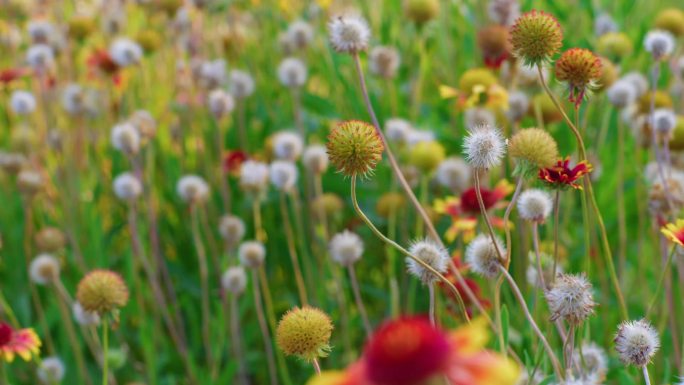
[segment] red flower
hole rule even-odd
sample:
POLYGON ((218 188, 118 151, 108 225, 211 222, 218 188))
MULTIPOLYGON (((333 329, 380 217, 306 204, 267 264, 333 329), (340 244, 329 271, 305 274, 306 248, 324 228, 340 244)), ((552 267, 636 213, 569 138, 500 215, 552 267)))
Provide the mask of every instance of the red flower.
POLYGON ((244 161, 248 159, 248 155, 245 151, 236 150, 234 151, 228 151, 228 153, 224 155, 223 165, 225 170, 232 174, 238 174, 241 166, 244 161))
POLYGON ((391 321, 386 323, 378 329, 366 346, 363 358, 366 369, 366 378, 375 385, 411 385, 418 384, 444 371, 449 360, 450 352, 450 343, 447 335, 431 325, 428 320, 422 317, 412 317, 391 321))
POLYGON ((109 75, 114 75, 119 71, 120 67, 113 60, 110 55, 106 50, 102 49, 97 49, 87 58, 87 63, 90 67, 98 69, 103 72, 109 75))
POLYGON ((7 85, 12 82, 26 75, 27 75, 27 71, 21 68, 7 68, 9 69, 0 70, 0 84, 7 85))
MULTIPOLYGON (((450 268, 444 277, 453 283, 464 303, 469 317, 473 315, 474 303, 466 293, 466 289, 470 289, 471 293, 475 296, 485 309, 490 308, 490 302, 481 296, 481 289, 476 281, 464 276, 468 269, 466 265, 461 260, 460 253, 456 252, 452 259, 456 267, 463 277, 463 282, 459 282, 450 268)), ((454 293, 442 282, 438 283, 442 289, 444 294, 456 304, 458 303, 454 293)), ((461 310, 454 307, 453 311, 459 311, 461 310)))
POLYGON ((564 159, 558 160, 556 165, 548 168, 543 168, 539 170, 539 179, 540 179, 548 183, 551 187, 560 188, 566 188, 569 186, 580 190, 583 188, 576 182, 583 176, 591 172, 592 170, 592 165, 586 161, 582 161, 572 168, 569 165, 570 159, 568 157, 564 159))
POLYGON ((8 362, 12 362, 17 354, 26 361, 29 361, 34 355, 38 355, 41 344, 40 340, 33 329, 21 329, 15 330, 8 324, 0 322, 0 359, 3 359, 8 362))

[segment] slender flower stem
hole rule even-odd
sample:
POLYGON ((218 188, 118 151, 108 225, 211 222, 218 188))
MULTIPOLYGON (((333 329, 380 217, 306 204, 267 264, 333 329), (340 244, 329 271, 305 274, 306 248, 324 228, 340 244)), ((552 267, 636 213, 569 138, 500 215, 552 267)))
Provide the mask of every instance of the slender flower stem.
POLYGON ((656 304, 664 283, 668 274, 671 274, 670 269, 676 250, 676 246, 673 246, 670 252, 666 262, 662 269, 662 270, 653 298, 649 302, 646 314, 644 318, 648 319, 648 318, 656 304))
POLYGON ((558 252, 559 246, 559 228, 560 206, 560 194, 561 190, 557 188, 554 201, 554 236, 553 267, 551 279, 551 283, 554 284, 557 273, 558 264, 559 256, 558 252))
MULTIPOLYGON (((607 264, 610 277, 612 284, 617 295, 621 313, 623 319, 628 319, 628 313, 627 309, 617 276, 612 258, 612 254, 604 222, 593 191, 593 187, 590 178, 586 177, 586 187, 585 192, 588 196, 597 220, 601 234, 602 246, 604 250, 603 255, 607 264)), ((575 124, 571 121, 553 93, 551 91, 545 81, 542 73, 541 64, 537 66, 540 82, 556 108, 561 114, 566 123, 573 133, 576 139, 580 155, 580 161, 587 160, 586 152, 583 140, 575 124)))
POLYGON ((109 371, 108 353, 109 341, 109 325, 108 320, 106 315, 102 321, 102 340, 103 345, 102 352, 103 370, 102 385, 108 385, 109 371))
MULTIPOLYGON (((509 218, 516 201, 521 191, 522 185, 524 181, 524 177, 521 175, 518 180, 515 188, 514 193, 506 209, 504 214, 503 221, 505 227, 506 249, 507 253, 505 261, 510 261, 510 257, 512 252, 511 248, 511 230, 508 224, 509 218)), ((481 190, 478 189, 480 196, 481 201, 481 190)), ((487 215, 484 212, 483 210, 483 215, 487 215)), ((483 205, 480 207, 482 211, 483 205)))
POLYGON ((317 359, 314 359, 312 362, 312 364, 314 368, 317 375, 320 376, 321 374, 321 370, 320 365, 317 359))
POLYGON ((572 368, 573 355, 575 334, 576 329, 576 325, 570 324, 567 335, 566 335, 564 343, 564 356, 566 374, 570 375, 572 368))
POLYGON ((80 379, 88 384, 92 384, 92 380, 87 373, 84 357, 78 341, 73 323, 73 320, 69 310, 69 305, 62 295, 59 294, 59 287, 57 283, 53 288, 58 291, 57 296, 57 300, 59 309, 67 334, 76 363, 80 379))
POLYGON ((270 331, 265 318, 261 292, 259 286, 259 278, 256 270, 252 270, 252 279, 256 313, 259 325, 264 343, 264 347, 266 354, 268 371, 269 371, 271 385, 277 385, 278 383, 275 358, 271 341, 270 331))
POLYGON ((436 242, 441 246, 444 246, 443 243, 429 217, 424 209, 416 197, 402 172, 396 159, 383 133, 369 97, 365 79, 358 54, 354 53, 352 56, 354 60, 356 69, 367 110, 375 127, 376 131, 385 145, 385 151, 387 154, 390 165, 401 186, 418 213, 423 220, 431 237, 436 242))
POLYGON ((532 225, 533 239, 533 244, 535 255, 537 272, 539 277, 539 281, 541 285, 542 291, 548 290, 545 280, 541 264, 541 260, 539 244, 538 223, 534 221, 532 225))
POLYGON ((488 215, 487 210, 484 204, 481 191, 481 185, 479 175, 479 170, 475 170, 474 176, 476 197, 485 223, 492 242, 501 263, 508 265, 508 260, 504 258, 504 256, 500 249, 491 222, 488 215))
POLYGON ((642 370, 645 382, 645 385, 651 385, 650 377, 648 371, 647 367, 645 364, 642 368, 642 370))
POLYGON ((202 320, 202 333, 206 358, 208 363, 212 363, 210 324, 211 317, 210 312, 209 289, 209 276, 206 252, 201 236, 199 226, 199 207, 194 203, 191 208, 191 222, 193 242, 197 251, 200 273, 202 320))
POLYGON ((660 61, 657 61, 654 65, 651 72, 651 80, 652 84, 649 111, 649 119, 650 123, 652 147, 657 166, 658 175, 662 182, 663 190, 669 210, 673 211, 675 208, 669 188, 668 181, 666 178, 664 170, 665 168, 663 154, 660 153, 658 143, 658 137, 655 128, 655 95, 657 91, 657 85, 660 74, 660 61))
POLYGON ((355 298, 355 302, 363 322, 366 333, 366 337, 370 338, 372 331, 372 327, 368 317, 367 312, 362 299, 359 286, 354 267, 353 265, 349 265, 347 268, 353 293, 355 298))
POLYGON ((618 224, 619 243, 618 272, 621 276, 625 269, 627 249, 627 230, 626 223, 625 190, 624 181, 625 183, 625 173, 624 169, 625 159, 625 141, 624 124, 619 116, 617 122, 618 150, 616 168, 618 187, 616 197, 618 224))
POLYGON ((551 362, 555 372, 559 380, 564 378, 560 364, 553 350, 545 337, 539 328, 529 310, 524 297, 514 279, 503 265, 499 265, 500 270, 508 282, 526 317, 533 330, 541 342, 551 362))
POLYGON ((285 193, 280 191, 280 206, 287 243, 288 250, 293 267, 298 292, 301 305, 304 306, 308 305, 308 297, 301 268, 297 254, 296 247, 292 225, 287 205, 285 193))
POLYGON ((240 146, 241 150, 247 152, 248 150, 248 144, 246 132, 246 117, 245 104, 244 100, 237 100, 238 129, 238 134, 240 146))
POLYGON ((432 326, 436 326, 435 311, 435 293, 434 282, 430 282, 429 284, 428 282, 429 300, 429 319, 432 326))
POLYGON ((238 304, 238 298, 235 294, 230 297, 230 326, 234 359, 238 362, 238 367, 236 375, 238 385, 248 385, 246 364, 242 346, 242 336, 240 330, 240 320, 238 304))
POLYGON ((380 232, 370 220, 362 211, 358 203, 356 195, 356 176, 354 175, 351 179, 351 198, 356 212, 369 227, 375 235, 386 243, 392 246, 398 250, 403 254, 410 258, 433 274, 449 288, 453 292, 457 299, 464 317, 469 322, 470 320, 464 303, 460 294, 454 285, 440 273, 431 266, 425 262, 413 255, 407 250, 380 232))

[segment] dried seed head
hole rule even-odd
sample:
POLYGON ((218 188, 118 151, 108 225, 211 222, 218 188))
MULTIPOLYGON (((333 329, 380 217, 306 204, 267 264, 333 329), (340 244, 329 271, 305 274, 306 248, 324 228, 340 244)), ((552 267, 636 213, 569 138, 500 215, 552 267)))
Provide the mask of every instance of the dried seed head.
MULTIPOLYGON (((430 240, 426 239, 425 240, 417 241, 412 244, 409 249, 409 253, 429 266, 439 273, 445 273, 447 269, 449 261, 448 251, 430 240)), ((431 271, 424 267, 412 258, 407 258, 406 261, 409 272, 421 280, 424 284, 429 285, 438 280, 438 277, 431 271)))
POLYGON ((476 126, 470 129, 464 141, 463 147, 466 158, 470 165, 476 169, 490 169, 499 165, 506 150, 506 144, 504 138, 499 129, 491 126, 482 125, 476 126))
POLYGON ((447 188, 452 192, 457 194, 467 189, 469 183, 471 179, 471 170, 467 163, 461 157, 450 157, 440 163, 437 169, 436 176, 439 183, 443 186, 447 188))
POLYGON ((654 60, 662 60, 668 57, 673 51, 675 47, 675 40, 673 36, 670 32, 662 30, 654 30, 647 33, 644 40, 644 46, 647 52, 651 53, 654 60))
POLYGON ((513 52, 515 56, 523 60, 524 63, 530 65, 537 65, 550 60, 559 50, 562 46, 563 35, 561 27, 556 18, 549 14, 542 11, 534 10, 523 14, 516 20, 510 30, 510 36, 513 52))
POLYGON ((520 15, 520 3, 516 0, 490 0, 488 6, 488 17, 494 22, 504 26, 510 26, 520 15))
POLYGON ((283 60, 278 67, 277 74, 282 85, 289 88, 297 88, 303 86, 307 79, 307 68, 303 61, 297 58, 291 57, 283 60))
POLYGON ((483 56, 485 64, 490 67, 498 68, 501 64, 509 55, 511 49, 509 36, 507 27, 502 25, 495 24, 483 28, 478 31, 477 38, 477 44, 483 56))
POLYGON ((632 41, 625 33, 619 32, 611 32, 605 34, 600 37, 597 43, 597 51, 602 55, 614 60, 619 60, 631 54, 633 50, 633 45, 632 41))
POLYGON ((76 297, 84 310, 102 315, 118 309, 126 305, 129 299, 129 291, 120 275, 108 270, 93 270, 81 279, 78 285, 76 297))
POLYGON ((113 127, 111 133, 111 141, 114 148, 128 155, 133 155, 137 154, 140 148, 140 134, 134 125, 130 123, 121 123, 113 127))
POLYGON ((319 309, 311 307, 307 307, 299 308, 295 307, 283 316, 278 325, 276 332, 276 342, 279 348, 287 355, 291 355, 296 356, 306 361, 312 361, 320 357, 326 356, 330 350, 329 341, 332 333, 333 327, 332 321, 328 315, 319 309))
POLYGON ((337 170, 339 172, 347 176, 359 176, 363 177, 369 175, 376 168, 377 164, 382 158, 382 153, 384 150, 384 145, 380 137, 373 126, 365 122, 353 120, 339 123, 328 136, 328 141, 326 145, 330 161, 337 170))
POLYGON ((396 192, 389 192, 382 195, 378 200, 376 204, 376 211, 379 216, 385 218, 389 218, 392 214, 397 213, 406 205, 406 200, 403 194, 396 192))
POLYGON ((55 227, 45 227, 38 232, 35 237, 37 248, 41 251, 49 253, 54 252, 61 250, 66 244, 66 238, 62 231, 55 227))
POLYGON ((27 115, 31 113, 35 110, 36 106, 36 101, 34 95, 30 92, 22 90, 15 90, 11 95, 10 102, 10 106, 13 112, 18 115, 27 115))
POLYGON ((288 39, 291 43, 294 48, 298 50, 303 50, 307 48, 310 44, 314 37, 314 33, 312 27, 306 22, 302 20, 297 20, 290 24, 287 30, 286 35, 288 39))
POLYGON ((553 207, 553 202, 551 196, 545 191, 537 189, 528 189, 521 194, 518 200, 517 206, 521 217, 526 220, 536 222, 544 222, 550 213, 553 207))
POLYGON ((240 246, 238 250, 238 257, 242 265, 248 268, 252 269, 256 269, 263 265, 266 255, 266 250, 264 246, 261 242, 255 241, 244 241, 240 246))
POLYGON ((653 114, 652 120, 652 124, 658 134, 666 138, 670 138, 672 134, 677 123, 677 118, 675 112, 671 109, 661 108, 655 110, 653 114))
POLYGON ((343 266, 350 266, 360 259, 364 250, 364 245, 362 239, 356 234, 345 229, 344 231, 333 236, 329 243, 329 249, 331 257, 335 262, 343 266))
POLYGON ((242 163, 240 170, 240 187, 246 192, 254 194, 258 194, 264 191, 267 187, 269 176, 269 169, 266 164, 258 161, 249 160, 242 163))
POLYGON ((624 108, 631 105, 635 102, 637 95, 637 90, 633 83, 628 81, 624 79, 620 79, 614 83, 608 88, 607 92, 607 96, 609 100, 615 107, 620 108, 624 108))
POLYGON ((582 371, 573 370, 578 377, 581 375, 586 378, 592 380, 592 383, 597 384, 603 383, 605 378, 608 366, 608 359, 603 348, 592 342, 587 343, 585 342, 580 350, 575 350, 573 356, 573 360, 578 368, 582 368, 582 371))
POLYGON ((614 339, 616 351, 618 352, 621 360, 624 364, 642 367, 650 363, 651 360, 660 347, 660 340, 656 330, 645 318, 637 321, 624 321, 619 327, 614 339))
POLYGON ((614 32, 618 30, 618 27, 615 21, 611 15, 607 13, 603 13, 598 15, 594 22, 594 32, 597 37, 600 37, 608 33, 614 32))
POLYGON ((510 139, 508 146, 508 151, 510 156, 520 162, 525 162, 537 168, 542 168, 551 167, 558 160, 559 156, 556 141, 547 131, 537 128, 528 128, 519 131, 510 139))
POLYGON ((195 175, 185 175, 179 179, 176 189, 178 194, 183 201, 187 203, 192 203, 192 204, 205 202, 209 198, 210 190, 209 186, 202 177, 195 175))
POLYGON ((239 243, 245 234, 245 225, 242 219, 236 216, 232 215, 224 215, 221 219, 219 225, 219 232, 221 236, 230 247, 233 247, 239 243))
POLYGON ((109 54, 114 62, 121 67, 125 67, 137 64, 140 62, 143 54, 143 50, 139 44, 127 38, 118 38, 109 46, 109 54))
POLYGON ((495 126, 497 118, 492 110, 488 108, 484 107, 474 107, 466 109, 464 116, 465 118, 465 127, 473 127, 482 125, 495 126))
POLYGON ((235 102, 232 95, 221 89, 216 89, 209 94, 208 98, 207 103, 209 110, 216 119, 220 119, 228 114, 233 111, 235 106, 235 102))
MULTIPOLYGON (((503 262, 500 258, 494 243, 489 235, 485 234, 480 234, 467 245, 465 254, 467 262, 475 273, 481 275, 486 278, 491 279, 495 278, 499 275, 500 271, 499 267, 503 262)), ((496 243, 502 255, 506 254, 505 248, 501 240, 497 238, 496 243)))
POLYGON ((325 146, 315 144, 307 147, 304 151, 302 158, 302 162, 305 168, 314 174, 320 174, 324 173, 327 169, 329 164, 329 160, 326 148, 325 146))
POLYGON ((157 127, 157 123, 155 119, 149 111, 143 110, 137 110, 130 115, 129 121, 138 131, 141 137, 146 140, 151 140, 156 135, 157 127))
POLYGON ((245 271, 242 267, 237 266, 229 268, 222 274, 221 279, 221 285, 223 289, 235 295, 238 295, 243 293, 246 287, 247 281, 247 277, 245 271))
POLYGON ((281 160, 277 160, 272 162, 269 169, 269 174, 271 182, 279 191, 291 191, 296 185, 298 177, 298 172, 297 168, 293 162, 281 160))
POLYGON ((45 184, 45 180, 43 176, 39 171, 31 169, 24 169, 19 172, 17 176, 17 186, 20 192, 28 196, 32 196, 40 192, 44 188, 45 184))
POLYGON ((329 38, 332 46, 337 52, 344 53, 354 54, 367 49, 371 33, 367 23, 362 17, 354 15, 345 15, 332 18, 328 24, 329 38))
POLYGON ((280 131, 273 136, 273 151, 275 156, 279 159, 283 160, 296 161, 301 156, 304 145, 303 140, 298 134, 290 131, 280 131))
POLYGON ((372 49, 369 56, 370 72, 383 78, 390 79, 395 77, 400 64, 400 58, 398 50, 394 47, 382 46, 377 46, 372 49))
POLYGON ((229 74, 229 85, 230 93, 237 99, 244 99, 248 97, 253 94, 255 87, 254 80, 250 74, 244 71, 238 70, 231 70, 229 74))
POLYGON ((95 312, 85 310, 81 304, 76 301, 72 307, 72 311, 75 321, 80 325, 84 326, 99 325, 101 320, 99 314, 95 312))
POLYGON ((413 129, 413 128, 410 122, 404 119, 398 118, 391 118, 385 121, 384 129, 386 137, 389 141, 400 143, 406 143, 408 139, 409 134, 413 129))
POLYGON ((588 316, 592 314, 595 304, 593 300, 592 287, 584 274, 580 275, 560 274, 556 279, 554 285, 546 294, 547 299, 551 314, 551 321, 562 319, 572 324, 577 325, 581 324, 588 316))
POLYGON ((59 279, 60 269, 60 264, 58 259, 54 255, 43 253, 34 258, 31 262, 29 269, 29 274, 33 282, 40 285, 50 284, 59 279))
POLYGON ((507 115, 511 121, 516 122, 522 120, 527 113, 528 112, 530 103, 529 98, 524 92, 520 91, 516 91, 509 93, 508 99, 509 107, 507 115))
POLYGON ((114 180, 113 185, 114 192, 118 199, 120 199, 124 201, 131 202, 138 198, 142 192, 142 185, 139 179, 130 172, 124 172, 116 177, 114 180))
POLYGON ((53 356, 42 359, 37 369, 36 374, 41 383, 46 384, 59 384, 64 377, 66 370, 65 366, 62 360, 59 357, 53 356))

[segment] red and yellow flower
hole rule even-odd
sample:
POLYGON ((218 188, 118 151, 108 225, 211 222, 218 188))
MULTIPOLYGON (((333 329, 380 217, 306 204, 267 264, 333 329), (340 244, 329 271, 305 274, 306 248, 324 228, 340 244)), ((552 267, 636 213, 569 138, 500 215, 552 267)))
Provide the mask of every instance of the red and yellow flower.
MULTIPOLYGON (((475 236, 480 210, 475 189, 470 187, 458 197, 451 196, 444 199, 437 199, 434 204, 434 208, 437 213, 445 215, 449 215, 452 219, 452 223, 445 233, 445 237, 448 242, 452 242, 462 233, 465 242, 470 240, 475 236)), ((507 203, 504 198, 513 192, 514 186, 504 179, 499 182, 493 189, 482 188, 481 192, 484 205, 487 210, 505 207, 507 203)), ((506 224, 504 223, 502 218, 491 216, 492 226, 499 228, 505 228, 506 224)))
POLYGON ((675 223, 669 223, 661 228, 661 233, 669 240, 679 245, 680 246, 684 246, 684 219, 677 219, 675 223))
POLYGON ((0 357, 7 362, 12 362, 17 355, 26 361, 30 361, 33 357, 38 355, 40 350, 41 342, 34 330, 29 328, 25 329, 15 329, 5 323, 0 323, 0 357))
POLYGON ((539 170, 539 179, 545 182, 552 187, 557 188, 565 188, 570 187, 581 190, 583 188, 577 182, 581 177, 591 172, 592 170, 592 165, 585 160, 580 162, 573 167, 570 167, 570 161, 569 157, 557 161, 556 165, 548 168, 543 168, 539 170))

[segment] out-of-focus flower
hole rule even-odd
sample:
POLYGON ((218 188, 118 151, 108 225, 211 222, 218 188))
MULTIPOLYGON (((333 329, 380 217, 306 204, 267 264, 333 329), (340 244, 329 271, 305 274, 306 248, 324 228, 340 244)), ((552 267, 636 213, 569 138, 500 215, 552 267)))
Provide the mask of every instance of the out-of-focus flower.
POLYGON ((239 175, 240 170, 242 163, 248 159, 248 154, 242 151, 238 150, 229 151, 224 155, 223 159, 223 163, 224 169, 228 171, 231 175, 239 175))
POLYGON ((569 90, 569 101, 574 103, 576 107, 581 104, 587 91, 596 89, 596 85, 602 73, 602 64, 600 59, 592 52, 588 50, 579 48, 573 48, 564 52, 555 64, 555 70, 556 78, 560 81, 566 83, 569 90))
POLYGON ((669 240, 681 246, 684 246, 684 219, 677 219, 675 223, 669 223, 661 228, 662 234, 669 240))
POLYGON ((28 74, 26 70, 22 68, 9 68, 0 70, 0 85, 6 86, 15 81, 28 74))
POLYGON ((482 53, 485 65, 491 68, 499 68, 503 62, 510 56, 510 47, 508 31, 507 27, 499 25, 491 25, 486 27, 485 27, 478 32, 477 41, 479 48, 482 53))
POLYGON ((34 356, 38 356, 41 346, 41 342, 34 330, 29 328, 23 329, 14 329, 8 324, 4 323, 0 323, 0 357, 7 362, 12 362, 17 354, 25 361, 30 361, 34 356))
POLYGON ((547 183, 552 187, 557 188, 564 188, 571 187, 575 189, 582 189, 582 187, 577 181, 583 176, 591 172, 592 170, 592 165, 586 161, 582 161, 573 167, 570 167, 570 158, 568 157, 564 159, 558 160, 555 166, 547 168, 543 168, 539 170, 539 178, 547 183))
POLYGON ((329 39, 332 46, 337 52, 344 53, 354 54, 367 49, 371 33, 367 23, 363 17, 355 15, 342 15, 333 17, 328 24, 329 39))

